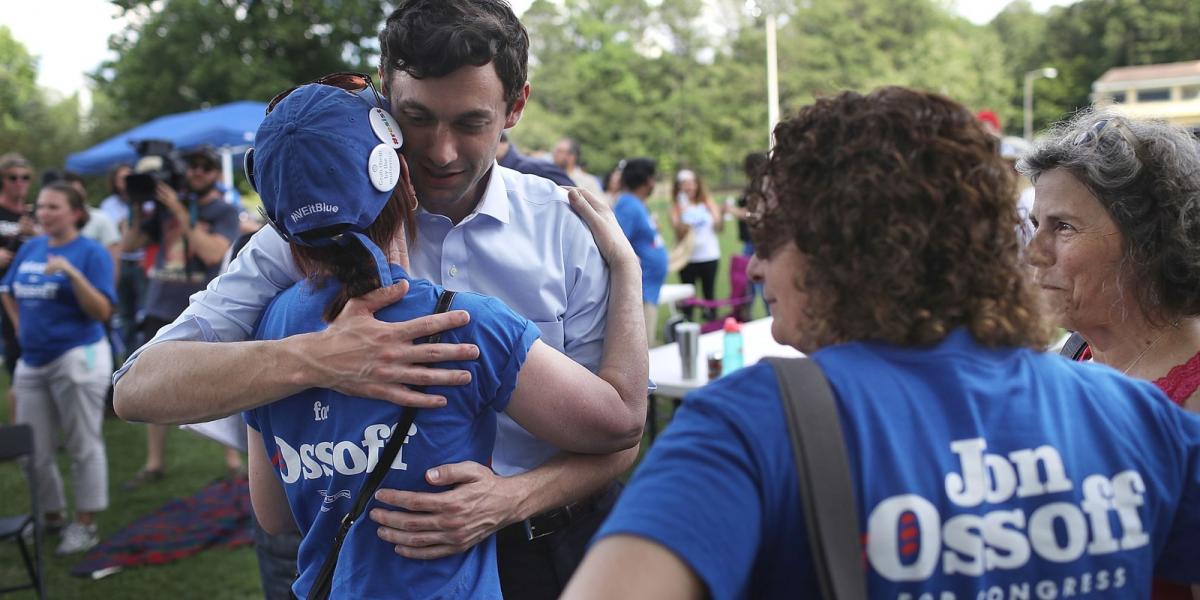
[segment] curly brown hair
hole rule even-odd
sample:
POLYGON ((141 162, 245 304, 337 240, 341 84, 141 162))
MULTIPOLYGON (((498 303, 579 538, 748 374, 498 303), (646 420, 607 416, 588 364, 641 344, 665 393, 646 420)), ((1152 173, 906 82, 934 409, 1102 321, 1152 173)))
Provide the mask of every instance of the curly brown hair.
POLYGON ((963 326, 983 345, 1045 347, 1051 331, 1039 315, 1018 254, 1015 175, 998 153, 998 143, 966 108, 940 95, 898 87, 885 87, 866 95, 848 92, 818 100, 775 128, 776 146, 753 188, 762 191, 751 198, 752 234, 759 256, 766 256, 791 241, 807 259, 808 268, 794 283, 807 295, 805 337, 816 347, 858 340, 876 340, 903 346, 924 346, 938 343, 952 330, 963 326))

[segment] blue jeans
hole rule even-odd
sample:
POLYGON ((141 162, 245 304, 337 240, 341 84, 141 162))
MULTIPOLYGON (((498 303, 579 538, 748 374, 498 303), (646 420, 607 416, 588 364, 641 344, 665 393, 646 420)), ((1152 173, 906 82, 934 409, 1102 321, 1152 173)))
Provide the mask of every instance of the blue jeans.
POLYGON ((298 547, 301 540, 300 532, 294 532, 277 535, 271 535, 264 531, 255 518, 253 536, 265 600, 289 600, 293 597, 291 587, 298 575, 297 566, 298 547))

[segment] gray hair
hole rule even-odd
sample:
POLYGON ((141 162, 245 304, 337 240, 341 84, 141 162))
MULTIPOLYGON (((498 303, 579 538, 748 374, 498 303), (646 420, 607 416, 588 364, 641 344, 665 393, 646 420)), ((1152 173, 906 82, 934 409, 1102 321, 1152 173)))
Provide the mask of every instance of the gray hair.
POLYGON ((1128 119, 1104 110, 1088 110, 1056 125, 1040 143, 1016 165, 1019 171, 1036 182, 1043 173, 1060 168, 1069 172, 1092 192, 1116 223, 1124 239, 1124 265, 1137 280, 1136 300, 1142 311, 1152 322, 1163 323, 1200 314, 1200 144, 1188 131, 1161 121, 1128 119))

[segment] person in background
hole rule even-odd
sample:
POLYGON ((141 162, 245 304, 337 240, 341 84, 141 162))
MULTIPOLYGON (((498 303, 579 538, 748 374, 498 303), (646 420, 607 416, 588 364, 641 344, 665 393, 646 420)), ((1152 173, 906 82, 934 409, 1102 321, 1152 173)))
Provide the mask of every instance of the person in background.
MULTIPOLYGON (((738 238, 742 245, 742 254, 748 257, 754 255, 754 245, 750 233, 747 208, 751 192, 751 186, 760 171, 767 163, 767 154, 763 152, 750 152, 743 159, 743 170, 747 180, 747 184, 741 196, 738 197, 733 206, 727 206, 727 211, 734 216, 738 224, 738 238)), ((750 286, 752 300, 745 308, 745 316, 749 316, 753 307, 753 298, 762 298, 762 283, 753 281, 750 286)), ((766 303, 764 297, 764 307, 769 316, 770 308, 766 303)))
MULTIPOLYGON (((7 153, 0 156, 0 278, 6 272, 13 258, 23 242, 36 234, 35 225, 27 210, 26 202, 34 174, 32 164, 19 153, 7 153)), ((4 366, 11 382, 20 354, 20 346, 13 325, 4 311, 0 311, 0 336, 3 340, 4 366)), ((10 385, 6 395, 9 409, 9 422, 15 422, 16 404, 14 389, 10 385)))
MULTIPOLYGON (((52 170, 43 173, 43 185, 57 181, 62 181, 71 185, 84 197, 85 207, 89 214, 86 224, 80 230, 80 235, 97 242, 109 252, 114 264, 114 268, 119 265, 119 258, 121 250, 121 235, 116 224, 103 210, 92 207, 88 201, 86 185, 82 177, 77 173, 67 170, 52 170)), ((114 284, 116 280, 116 274, 114 274, 114 284)))
MULTIPOLYGON (((142 265, 145 258, 145 251, 142 247, 129 251, 122 248, 118 256, 117 313, 114 322, 128 353, 138 346, 139 316, 143 304, 146 287, 146 273, 142 265)), ((110 171, 108 180, 110 195, 101 202, 100 207, 118 227, 123 238, 131 224, 131 200, 128 196, 125 179, 131 172, 129 165, 119 165, 110 171)))
MULTIPOLYGON (((1161 122, 1129 119, 1105 112, 1085 112, 1056 126, 1018 166, 1033 180, 1036 193, 1031 222, 1035 229, 1026 254, 1045 304, 1059 326, 1078 333, 1084 344, 1073 345, 1075 358, 1105 364, 1122 373, 1154 383, 1172 402, 1193 412, 1200 411, 1200 144, 1184 129, 1161 122)), ((1188 587, 1157 581, 1152 598, 1159 600, 1193 597, 1188 587)))
MULTIPOLYGON (((133 210, 132 223, 124 235, 124 252, 134 252, 152 243, 160 244, 153 266, 149 273, 141 331, 147 340, 176 318, 188 305, 189 297, 204 288, 216 276, 223 258, 239 231, 238 209, 225 201, 223 190, 219 185, 221 174, 219 156, 209 148, 202 147, 183 154, 186 165, 185 190, 176 191, 160 181, 156 190, 157 201, 149 214, 142 210, 133 210)), ((147 427, 147 454, 144 466, 122 487, 130 489, 161 480, 165 475, 167 426, 150 423, 147 427)), ((231 448, 224 448, 224 462, 230 478, 244 477, 245 473, 240 454, 231 448)))
POLYGON ((522 155, 508 138, 507 132, 503 132, 496 150, 496 159, 499 165, 523 173, 534 175, 548 179, 559 185, 566 186, 574 186, 575 182, 558 166, 552 162, 535 159, 522 155))
POLYGON ((596 197, 604 200, 611 205, 611 201, 601 186, 598 177, 582 169, 581 154, 581 147, 578 141, 569 137, 564 137, 557 142, 552 153, 553 162, 565 172, 574 182, 578 186, 586 190, 596 197))
MULTIPOLYGON (((749 269, 773 307, 772 336, 808 354, 827 379, 835 401, 846 453, 859 531, 845 533, 860 544, 867 598, 1149 597, 1152 573, 1178 581, 1200 581, 1200 419, 1172 405, 1158 388, 1104 366, 1075 363, 1043 351, 1052 331, 1038 316, 1038 301, 1022 261, 1016 230, 1014 175, 996 151, 998 143, 964 107, 940 95, 889 86, 864 95, 848 92, 820 99, 775 127, 776 145, 750 206, 756 254, 749 269)), ((769 363, 739 369, 687 396, 664 434, 657 439, 564 595, 567 600, 595 598, 820 598, 792 445, 776 373, 769 363)), ((1050 214, 1034 211, 1056 235, 1074 235, 1046 221, 1050 214)))
POLYGON ((615 205, 616 201, 622 190, 622 175, 626 160, 620 160, 605 176, 603 180, 603 188, 604 192, 611 204, 615 205))
MULTIPOLYGON (((1033 235, 1033 229, 1028 217, 1033 209, 1035 191, 1032 185, 1026 177, 1018 177, 1018 195, 1016 199, 1016 209, 1018 213, 1019 223, 1018 233, 1022 246, 1027 246, 1033 235)), ((1012 169, 1014 173, 1018 173, 1017 162, 1032 149, 1032 145, 1021 137, 1007 136, 1001 139, 1000 148, 1000 155, 1012 169)))
POLYGON ((19 333, 23 351, 13 381, 18 403, 17 422, 29 424, 33 429, 35 450, 27 468, 36 473, 37 489, 44 526, 51 530, 63 528, 57 555, 83 552, 99 542, 95 515, 108 506, 108 464, 101 429, 112 367, 110 350, 102 325, 111 316, 114 297, 111 256, 97 243, 81 236, 79 227, 89 219, 83 196, 68 182, 55 182, 43 187, 38 196, 36 214, 45 234, 29 240, 20 248, 0 283, 0 300, 19 333), (75 516, 64 529, 66 504, 56 459, 59 435, 71 460, 75 516))
MULTIPOLYGON (((721 256, 720 240, 717 234, 723 230, 724 223, 719 206, 709 195, 705 185, 699 175, 687 168, 677 172, 672 187, 671 196, 673 200, 670 211, 671 223, 678 241, 690 235, 692 250, 687 262, 680 271, 680 279, 682 283, 695 285, 698 281, 700 290, 705 300, 714 300, 717 274, 721 256)), ((702 313, 703 319, 708 322, 715 318, 715 309, 705 308, 702 313)), ((694 315, 694 307, 688 306, 683 313, 690 321, 694 315)))
POLYGON ((625 161, 622 171, 622 191, 618 195, 613 208, 616 218, 638 257, 641 265, 643 302, 648 345, 654 345, 657 322, 659 293, 667 275, 668 254, 654 218, 645 205, 655 188, 656 162, 648 158, 636 158, 625 161))

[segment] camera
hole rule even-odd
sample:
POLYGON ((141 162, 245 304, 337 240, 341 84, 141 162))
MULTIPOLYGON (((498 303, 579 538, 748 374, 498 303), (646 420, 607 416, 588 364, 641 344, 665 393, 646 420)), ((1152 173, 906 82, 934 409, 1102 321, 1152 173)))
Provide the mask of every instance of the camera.
POLYGON ((125 183, 132 207, 140 207, 141 226, 151 240, 157 242, 161 241, 162 223, 165 211, 159 209, 156 194, 156 187, 159 181, 180 192, 185 186, 185 167, 183 161, 171 141, 150 139, 136 142, 134 146, 139 158, 132 169, 132 173, 126 176, 125 183))
POLYGON ((125 179, 126 188, 131 200, 138 203, 156 202, 155 188, 158 182, 162 182, 178 191, 183 187, 185 169, 182 161, 172 142, 164 140, 151 140, 136 141, 135 148, 139 158, 131 172, 125 179))

